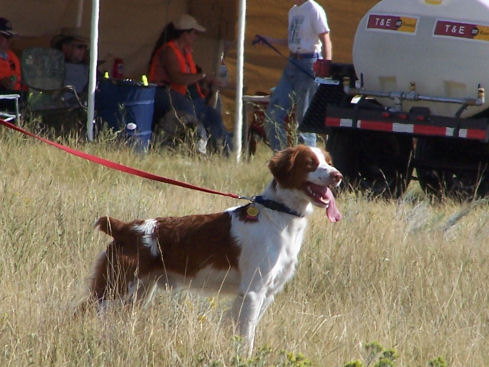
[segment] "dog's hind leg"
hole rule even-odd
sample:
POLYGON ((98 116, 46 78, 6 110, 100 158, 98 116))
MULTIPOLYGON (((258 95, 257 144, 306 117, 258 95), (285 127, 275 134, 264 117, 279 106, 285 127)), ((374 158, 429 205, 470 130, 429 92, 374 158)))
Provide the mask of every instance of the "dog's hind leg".
POLYGON ((158 287, 158 277, 151 275, 145 277, 141 279, 137 278, 132 282, 129 283, 128 290, 128 295, 127 297, 128 303, 132 303, 134 304, 138 303, 144 308, 148 306, 151 302, 158 287))
POLYGON ((129 284, 134 281, 137 268, 136 263, 131 259, 123 255, 112 242, 103 253, 100 254, 96 261, 89 289, 91 300, 101 304, 110 299, 117 299, 124 300, 127 296, 129 284))
POLYGON ((102 251, 96 260, 93 273, 90 284, 90 296, 93 301, 101 301, 105 299, 107 295, 108 289, 108 278, 109 266, 106 251, 102 251))

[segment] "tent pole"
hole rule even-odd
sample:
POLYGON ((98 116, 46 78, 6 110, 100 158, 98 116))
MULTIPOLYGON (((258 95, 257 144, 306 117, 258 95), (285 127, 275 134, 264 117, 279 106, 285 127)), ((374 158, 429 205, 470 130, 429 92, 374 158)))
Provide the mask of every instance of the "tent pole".
POLYGON ((82 25, 83 14, 84 4, 84 0, 78 0, 78 8, 76 22, 76 27, 80 28, 82 25))
POLYGON ((237 51, 236 74, 236 89, 235 110, 234 143, 234 147, 236 154, 236 159, 239 164, 241 158, 242 143, 243 105, 243 90, 244 68, 244 49, 245 29, 246 7, 246 0, 240 0, 239 5, 238 34, 237 51))
POLYGON ((89 75, 88 98, 87 125, 87 136, 89 141, 93 141, 94 138, 93 133, 94 111, 95 105, 95 100, 96 78, 98 54, 98 34, 99 12, 99 0, 92 0, 91 28, 90 37, 90 70, 89 75))

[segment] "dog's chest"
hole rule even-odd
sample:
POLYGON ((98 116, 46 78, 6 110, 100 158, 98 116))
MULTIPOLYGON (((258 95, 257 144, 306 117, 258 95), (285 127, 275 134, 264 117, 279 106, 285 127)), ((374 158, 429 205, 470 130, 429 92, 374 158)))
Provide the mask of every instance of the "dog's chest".
POLYGON ((285 262, 288 259, 296 259, 300 250, 303 240, 306 228, 307 222, 305 218, 301 218, 292 221, 286 225, 277 227, 277 232, 278 238, 275 240, 274 245, 280 253, 285 262))
POLYGON ((283 286, 293 275, 302 243, 307 223, 306 218, 293 218, 289 215, 269 210, 261 210, 259 219, 254 222, 243 221, 239 215, 234 218, 232 230, 242 249, 240 265, 241 265, 241 272, 254 274, 258 268, 264 284, 270 293, 273 294, 281 290, 283 286))
POLYGON ((266 284, 270 291, 269 292, 273 294, 281 290, 286 282, 288 282, 292 277, 294 273, 298 258, 298 251, 287 251, 283 250, 278 256, 274 266, 270 270, 268 276, 268 280, 266 284))
POLYGON ((275 266, 273 268, 271 273, 272 281, 276 286, 272 286, 280 288, 280 286, 291 278, 294 272, 298 259, 298 257, 302 244, 305 226, 302 226, 298 228, 290 228, 282 233, 282 237, 276 248, 274 249, 278 254, 275 266))

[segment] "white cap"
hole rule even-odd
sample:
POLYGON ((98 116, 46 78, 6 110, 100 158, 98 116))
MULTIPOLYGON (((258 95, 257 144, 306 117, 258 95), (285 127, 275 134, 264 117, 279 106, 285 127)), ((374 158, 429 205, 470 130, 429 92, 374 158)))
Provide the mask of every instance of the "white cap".
POLYGON ((173 22, 176 30, 186 30, 193 29, 201 32, 205 32, 206 28, 199 24, 196 19, 188 14, 182 14, 177 20, 173 22))

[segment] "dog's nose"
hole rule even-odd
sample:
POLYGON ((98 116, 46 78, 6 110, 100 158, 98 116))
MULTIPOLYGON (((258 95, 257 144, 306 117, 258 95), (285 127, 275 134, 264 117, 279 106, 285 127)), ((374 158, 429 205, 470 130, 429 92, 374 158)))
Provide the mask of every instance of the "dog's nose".
POLYGON ((335 185, 339 184, 343 178, 343 175, 338 170, 334 170, 336 171, 331 172, 331 178, 335 185))

